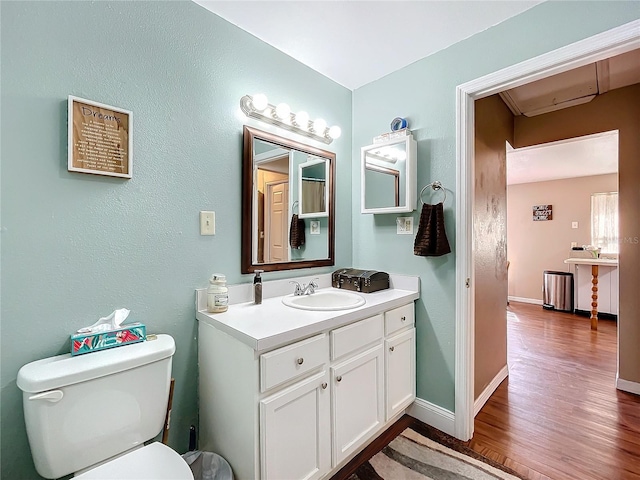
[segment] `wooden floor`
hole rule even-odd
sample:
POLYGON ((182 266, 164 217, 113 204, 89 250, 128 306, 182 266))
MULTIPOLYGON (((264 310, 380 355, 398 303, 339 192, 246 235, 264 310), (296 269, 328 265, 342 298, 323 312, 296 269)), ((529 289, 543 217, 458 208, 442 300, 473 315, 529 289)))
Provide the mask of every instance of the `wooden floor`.
POLYGON ((611 320, 600 320, 597 332, 591 332, 589 318, 570 314, 545 310, 539 306, 512 302, 508 308, 508 353, 509 377, 501 384, 476 417, 474 437, 467 443, 472 449, 507 466, 533 480, 543 479, 612 480, 640 479, 640 396, 615 390, 617 324, 611 320))

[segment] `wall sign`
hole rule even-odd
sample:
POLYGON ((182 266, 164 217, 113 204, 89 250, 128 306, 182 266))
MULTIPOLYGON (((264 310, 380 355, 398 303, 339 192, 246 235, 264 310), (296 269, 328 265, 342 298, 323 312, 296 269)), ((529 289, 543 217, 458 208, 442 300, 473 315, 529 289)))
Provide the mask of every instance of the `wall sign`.
POLYGON ((69 95, 68 100, 68 171, 128 178, 132 178, 132 112, 126 110, 76 97, 69 95))
POLYGON ((533 207, 533 221, 543 221, 552 220, 552 205, 537 205, 533 207))

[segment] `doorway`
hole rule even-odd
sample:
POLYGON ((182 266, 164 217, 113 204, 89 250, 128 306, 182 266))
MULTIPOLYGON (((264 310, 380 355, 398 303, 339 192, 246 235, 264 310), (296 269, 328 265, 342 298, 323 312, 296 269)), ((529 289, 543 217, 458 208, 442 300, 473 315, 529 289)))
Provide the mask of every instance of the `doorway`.
POLYGON ((474 276, 473 227, 474 171, 474 101, 502 91, 636 49, 640 47, 640 21, 635 21, 576 43, 464 84, 457 88, 457 173, 456 187, 459 197, 456 207, 456 293, 458 307, 456 313, 455 422, 455 434, 459 439, 468 440, 473 435, 474 401, 474 369, 475 285, 470 281, 474 276))

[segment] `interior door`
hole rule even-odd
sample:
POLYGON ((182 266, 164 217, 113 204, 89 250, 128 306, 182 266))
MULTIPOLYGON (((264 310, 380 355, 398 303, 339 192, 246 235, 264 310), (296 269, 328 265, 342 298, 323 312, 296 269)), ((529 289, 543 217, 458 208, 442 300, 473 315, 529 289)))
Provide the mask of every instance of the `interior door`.
POLYGON ((265 222, 267 226, 266 259, 266 263, 275 262, 288 261, 288 207, 289 187, 288 182, 267 183, 267 203, 265 211, 268 221, 265 222))

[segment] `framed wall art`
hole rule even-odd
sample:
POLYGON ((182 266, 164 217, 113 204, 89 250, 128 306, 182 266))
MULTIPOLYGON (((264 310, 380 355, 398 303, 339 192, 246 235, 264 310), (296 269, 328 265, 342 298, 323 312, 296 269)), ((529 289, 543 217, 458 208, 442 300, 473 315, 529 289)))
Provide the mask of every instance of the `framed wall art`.
POLYGON ((552 220, 552 205, 537 205, 533 207, 533 221, 543 221, 552 220))
POLYGON ((128 178, 132 178, 132 112, 127 110, 76 97, 69 95, 68 100, 68 171, 128 178))

